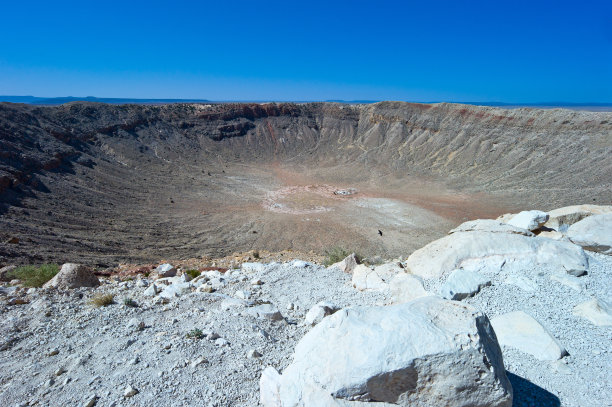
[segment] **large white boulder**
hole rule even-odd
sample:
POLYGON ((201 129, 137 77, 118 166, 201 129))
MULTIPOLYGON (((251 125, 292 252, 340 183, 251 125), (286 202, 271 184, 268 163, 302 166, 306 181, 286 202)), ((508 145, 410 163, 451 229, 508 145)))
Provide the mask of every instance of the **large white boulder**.
POLYGON ((581 246, 587 250, 598 252, 612 256, 612 213, 609 214, 593 215, 571 225, 567 231, 567 236, 572 242, 581 246))
POLYGON ((83 287, 97 287, 100 283, 97 277, 93 273, 91 269, 84 265, 71 263, 64 263, 62 266, 60 271, 50 280, 43 285, 44 288, 50 288, 50 287, 62 289, 69 289, 83 287))
POLYGON ((424 296, 432 295, 426 291, 420 278, 416 276, 403 272, 395 275, 391 280, 389 284, 389 288, 392 300, 392 303, 398 304, 405 303, 424 296))
POLYGON ((516 215, 511 218, 507 223, 512 226, 532 231, 537 229, 544 225, 549 218, 549 216, 546 212, 535 210, 531 210, 529 211, 523 211, 516 215))
POLYGON ((456 269, 451 273, 444 284, 440 287, 439 294, 444 298, 452 300, 461 300, 479 292, 481 288, 491 284, 491 280, 478 272, 460 269, 456 269))
POLYGON ((451 234, 459 232, 482 231, 483 232, 512 233, 528 236, 535 236, 532 232, 524 228, 517 227, 507 223, 502 222, 498 220, 486 219, 475 219, 477 220, 468 221, 451 230, 448 234, 451 234))
POLYGON ((514 348, 526 353, 530 354, 540 360, 553 361, 561 358, 567 354, 566 350, 562 346, 538 321, 528 314, 522 311, 515 311, 492 318, 491 323, 495 331, 498 340, 501 345, 514 348))
POLYGON ((303 337, 296 347, 293 361, 279 377, 269 370, 261 378, 261 389, 278 394, 261 394, 261 401, 264 406, 271 407, 315 406, 320 407, 343 406, 361 406, 366 401, 382 407, 401 406, 512 406, 512 388, 506 376, 500 349, 487 317, 470 306, 429 295, 404 304, 381 307, 360 307, 344 309, 326 318, 303 337))
POLYGON ((503 233, 475 231, 471 232, 457 232, 430 243, 410 255, 406 262, 407 267, 410 272, 425 279, 437 278, 446 273, 458 268, 497 272, 504 263, 520 264, 530 268, 538 264, 547 264, 573 275, 583 275, 588 269, 588 260, 582 248, 569 242, 533 237, 512 233, 503 233))
POLYGON ((594 299, 579 304, 573 309, 573 313, 578 316, 585 318, 595 325, 598 326, 612 326, 612 303, 594 298, 594 299))
POLYGON ((373 269, 367 266, 361 264, 356 266, 353 271, 352 283, 355 288, 362 291, 384 291, 388 289, 388 285, 391 279, 397 274, 404 271, 397 263, 388 263, 376 267, 373 269))
POLYGON ((549 220, 543 225, 546 227, 557 231, 564 232, 573 224, 580 221, 585 218, 594 215, 612 213, 612 206, 594 205, 586 204, 584 205, 575 205, 556 209, 548 212, 549 216, 549 220))

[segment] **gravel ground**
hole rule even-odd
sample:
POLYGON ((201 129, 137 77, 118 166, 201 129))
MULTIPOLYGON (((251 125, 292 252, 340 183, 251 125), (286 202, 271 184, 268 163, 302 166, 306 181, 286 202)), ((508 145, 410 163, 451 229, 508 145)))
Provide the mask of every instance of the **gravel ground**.
MULTIPOLYGON (((95 399, 98 406, 254 406, 259 403, 258 382, 262 370, 269 364, 281 372, 289 363, 296 343, 310 328, 301 324, 308 309, 324 299, 339 306, 387 304, 390 300, 386 293, 360 292, 351 287, 350 275, 309 263, 296 261, 287 263, 272 263, 227 273, 224 286, 213 293, 194 291, 162 304, 144 295, 146 280, 122 282, 106 279, 98 289, 78 289, 63 293, 52 290, 38 290, 22 296, 29 304, 2 307, 3 318, 0 322, 0 406, 60 406, 85 405, 95 399), (284 319, 277 322, 252 315, 256 305, 270 303, 280 311, 284 319), (117 303, 97 309, 87 302, 92 296, 101 293, 112 293, 117 303), (200 329, 205 337, 197 340, 186 336, 195 329, 200 329), (124 306, 124 298, 132 298, 139 307, 124 306), (245 302, 237 291, 250 291, 250 299, 245 302), (131 386, 138 393, 126 398, 131 386), (251 285, 259 278, 263 285, 251 285), (250 355, 253 351, 260 352, 260 357, 250 355)), ((513 349, 503 347, 504 361, 514 388, 515 406, 611 406, 612 386, 609 376, 612 361, 611 328, 598 327, 571 313, 574 306, 593 297, 611 298, 612 257, 589 253, 590 273, 580 278, 586 288, 579 292, 550 279, 557 271, 542 266, 531 270, 506 265, 498 274, 489 274, 493 284, 465 301, 486 312, 490 317, 521 309, 538 319, 568 351, 570 355, 557 362, 543 362, 513 349), (531 293, 505 283, 509 277, 521 275, 537 283, 537 289, 531 293)), ((427 289, 435 293, 447 276, 426 282, 427 289)))
POLYGON ((330 301, 340 306, 378 304, 385 303, 385 296, 379 293, 361 293, 350 287, 350 275, 307 263, 305 267, 295 267, 290 264, 271 263, 258 273, 234 273, 226 279, 226 286, 214 293, 193 292, 172 300, 167 304, 154 304, 152 298, 143 296, 145 287, 138 287, 135 282, 106 282, 97 289, 78 289, 64 294, 44 290, 28 295, 30 305, 4 306, 0 331, 4 351, 0 352, 0 406, 69 406, 84 405, 94 397, 98 398, 96 406, 253 406, 258 404, 260 372, 269 365, 281 370, 289 363, 295 344, 309 328, 300 324, 309 308, 321 300, 330 301), (247 312, 248 308, 231 299, 238 290, 252 291, 254 301, 271 303, 279 309, 286 320, 272 321, 255 317, 247 312), (97 293, 114 293, 116 304, 100 308, 90 306, 87 301, 97 293), (199 329, 211 338, 190 339, 185 336, 194 329, 199 329), (140 392, 128 399, 123 395, 129 385, 140 392), (135 308, 124 305, 123 298, 132 298, 140 306, 135 308), (263 283, 259 289, 251 285, 251 279, 260 278, 263 283), (261 357, 248 357, 251 349, 261 353, 261 357), (206 361, 194 367, 203 357, 206 361), (286 308, 293 303, 292 311, 286 308))
MULTIPOLYGON (((579 292, 550 278, 559 271, 539 266, 532 269, 505 267, 497 274, 489 274, 493 285, 484 288, 475 296, 462 300, 483 311, 491 318, 504 313, 521 310, 533 316, 565 347, 569 355, 557 362, 543 362, 530 355, 503 346, 504 363, 514 388, 515 406, 612 406, 612 380, 609 373, 612 368, 612 332, 610 327, 598 327, 583 318, 573 315, 573 306, 593 298, 608 299, 612 297, 612 257, 586 251, 589 258, 589 273, 578 279, 585 284, 585 289, 579 292), (504 284, 507 278, 513 276, 526 277, 537 284, 537 289, 531 293, 514 285, 504 284)), ((429 291, 436 292, 446 276, 438 280, 428 281, 426 285, 429 291)))

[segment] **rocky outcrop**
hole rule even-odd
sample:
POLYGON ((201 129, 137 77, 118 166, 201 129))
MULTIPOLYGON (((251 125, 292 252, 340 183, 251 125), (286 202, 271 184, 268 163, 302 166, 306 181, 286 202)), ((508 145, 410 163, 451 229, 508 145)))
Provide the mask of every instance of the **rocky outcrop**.
POLYGON ((90 268, 84 265, 71 263, 62 264, 61 270, 42 287, 47 288, 70 289, 82 287, 97 287, 100 283, 97 277, 95 276, 90 268))
POLYGON ((384 307, 361 307, 344 309, 325 319, 309 332, 297 345, 292 362, 279 377, 273 372, 266 370, 261 380, 261 401, 266 407, 315 406, 356 406, 368 402, 383 406, 443 405, 448 406, 512 406, 512 389, 506 376, 500 349, 487 317, 469 306, 431 296, 418 299, 406 304, 384 307))
POLYGON ((439 277, 445 273, 461 268, 477 270, 499 271, 502 265, 507 263, 531 265, 536 264, 546 264, 572 275, 583 275, 588 269, 588 259, 581 248, 571 243, 521 235, 514 233, 474 232, 457 232, 435 241, 416 251, 410 255, 406 262, 407 267, 411 273, 426 279, 439 277))

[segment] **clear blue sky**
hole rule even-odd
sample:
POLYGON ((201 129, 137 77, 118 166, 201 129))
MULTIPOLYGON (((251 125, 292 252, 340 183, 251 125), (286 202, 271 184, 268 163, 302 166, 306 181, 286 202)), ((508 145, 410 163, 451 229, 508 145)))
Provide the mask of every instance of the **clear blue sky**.
POLYGON ((0 11, 0 95, 131 97, 150 98, 200 98, 216 100, 366 100, 546 102, 612 102, 612 0, 550 1, 332 1, 177 1, 61 1, 3 1, 0 11))

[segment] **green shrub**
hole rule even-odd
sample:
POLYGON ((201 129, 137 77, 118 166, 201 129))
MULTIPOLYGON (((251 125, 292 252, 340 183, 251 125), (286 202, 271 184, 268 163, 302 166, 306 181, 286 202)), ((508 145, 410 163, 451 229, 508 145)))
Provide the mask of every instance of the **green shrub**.
POLYGON ((185 273, 191 277, 191 278, 195 278, 201 275, 201 273, 199 270, 192 269, 184 271, 184 273, 185 273))
POLYGON ((25 287, 40 287, 52 278, 58 273, 60 268, 57 264, 44 264, 39 266, 31 266, 31 265, 19 267, 12 271, 6 274, 9 279, 19 279, 25 287))
POLYGON ((124 304, 125 305, 129 307, 134 307, 134 308, 138 307, 138 305, 133 299, 129 298, 125 298, 123 302, 124 304))
POLYGON ((192 339, 202 339, 204 336, 203 332, 199 329, 197 327, 186 334, 186 337, 192 339))
POLYGON ((110 305, 114 303, 114 296, 111 294, 98 294, 91 298, 89 302, 92 305, 96 307, 101 307, 110 305))

